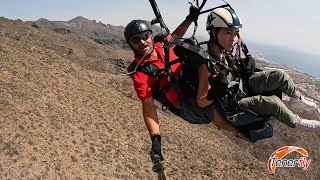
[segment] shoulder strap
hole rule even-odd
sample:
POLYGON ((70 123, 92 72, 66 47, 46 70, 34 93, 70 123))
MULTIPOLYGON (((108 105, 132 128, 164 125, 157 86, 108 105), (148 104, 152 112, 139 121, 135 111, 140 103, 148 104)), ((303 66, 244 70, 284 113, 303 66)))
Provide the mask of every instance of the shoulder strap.
POLYGON ((145 65, 139 66, 138 65, 138 70, 147 74, 151 75, 156 76, 156 77, 160 75, 160 72, 164 69, 161 69, 157 66, 151 63, 147 62, 145 63, 143 64, 145 65))
POLYGON ((172 37, 169 42, 170 43, 175 45, 189 50, 197 54, 198 54, 205 59, 209 59, 209 54, 204 50, 200 47, 192 45, 189 43, 185 42, 180 39, 175 39, 177 38, 172 37))
POLYGON ((149 75, 156 76, 156 77, 160 75, 160 72, 164 69, 161 69, 155 65, 151 63, 147 62, 143 65, 142 66, 137 64, 134 60, 133 62, 131 62, 127 69, 127 72, 131 73, 130 74, 131 79, 133 77, 133 73, 131 72, 138 71, 139 71, 149 75))

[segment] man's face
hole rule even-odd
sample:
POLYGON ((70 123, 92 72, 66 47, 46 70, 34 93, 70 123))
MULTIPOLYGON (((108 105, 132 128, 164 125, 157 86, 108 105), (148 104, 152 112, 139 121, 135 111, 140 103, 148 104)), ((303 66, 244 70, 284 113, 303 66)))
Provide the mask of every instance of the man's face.
POLYGON ((143 55, 148 55, 152 53, 152 48, 153 44, 152 40, 152 36, 151 32, 147 31, 146 31, 135 35, 129 39, 129 42, 132 48, 140 55, 145 56, 143 55))
POLYGON ((228 52, 231 51, 237 39, 237 35, 239 34, 239 29, 237 28, 222 28, 218 31, 217 36, 218 41, 220 44, 224 49, 224 50, 228 52))

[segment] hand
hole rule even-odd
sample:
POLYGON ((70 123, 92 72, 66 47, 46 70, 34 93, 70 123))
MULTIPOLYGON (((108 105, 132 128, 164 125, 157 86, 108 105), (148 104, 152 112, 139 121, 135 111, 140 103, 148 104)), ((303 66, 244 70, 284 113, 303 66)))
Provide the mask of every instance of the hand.
POLYGON ((207 99, 207 100, 211 101, 215 99, 216 98, 220 98, 226 95, 227 93, 227 88, 216 86, 214 86, 210 88, 208 92, 207 99))
POLYGON ((249 54, 245 60, 245 63, 247 70, 248 71, 252 73, 254 73, 254 71, 256 68, 256 66, 254 58, 250 55, 249 54))
POLYGON ((155 172, 159 172, 163 171, 163 167, 161 161, 163 161, 164 160, 163 156, 161 152, 161 137, 158 133, 157 135, 151 137, 152 143, 151 152, 150 150, 151 159, 154 165, 153 166, 152 170, 155 172))
POLYGON ((228 90, 228 83, 226 79, 225 73, 223 71, 222 73, 218 73, 217 75, 213 77, 213 76, 208 78, 209 83, 211 87, 208 92, 207 98, 210 102, 211 101, 215 98, 220 98, 226 95, 228 90))
POLYGON ((199 8, 191 4, 191 5, 189 9, 189 15, 185 18, 187 19, 194 22, 197 22, 200 11, 199 8))
POLYGON ((248 78, 249 77, 255 72, 256 66, 254 58, 250 55, 248 55, 244 61, 245 69, 242 70, 241 75, 244 79, 248 78))
POLYGON ((153 37, 153 39, 154 43, 159 42, 163 43, 165 38, 167 37, 167 34, 165 33, 158 33, 157 35, 153 37))

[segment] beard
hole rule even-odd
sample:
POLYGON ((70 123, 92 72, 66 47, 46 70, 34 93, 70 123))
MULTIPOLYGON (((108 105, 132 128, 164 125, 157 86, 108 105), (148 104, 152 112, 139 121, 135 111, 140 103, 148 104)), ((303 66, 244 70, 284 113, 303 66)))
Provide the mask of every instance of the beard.
POLYGON ((153 42, 149 45, 142 45, 138 48, 140 49, 135 49, 134 52, 136 56, 141 57, 147 57, 151 55, 154 49, 153 42))

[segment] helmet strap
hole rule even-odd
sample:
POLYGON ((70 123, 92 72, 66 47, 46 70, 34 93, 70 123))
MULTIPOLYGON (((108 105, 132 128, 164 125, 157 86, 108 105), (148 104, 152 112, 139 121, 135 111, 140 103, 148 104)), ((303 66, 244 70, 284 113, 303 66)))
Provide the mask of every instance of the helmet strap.
POLYGON ((212 30, 209 30, 209 32, 210 38, 208 43, 208 47, 214 44, 218 46, 220 54, 221 53, 225 52, 224 51, 224 49, 220 44, 217 37, 217 33, 216 32, 212 30), (213 33, 211 32, 213 31, 213 33))

